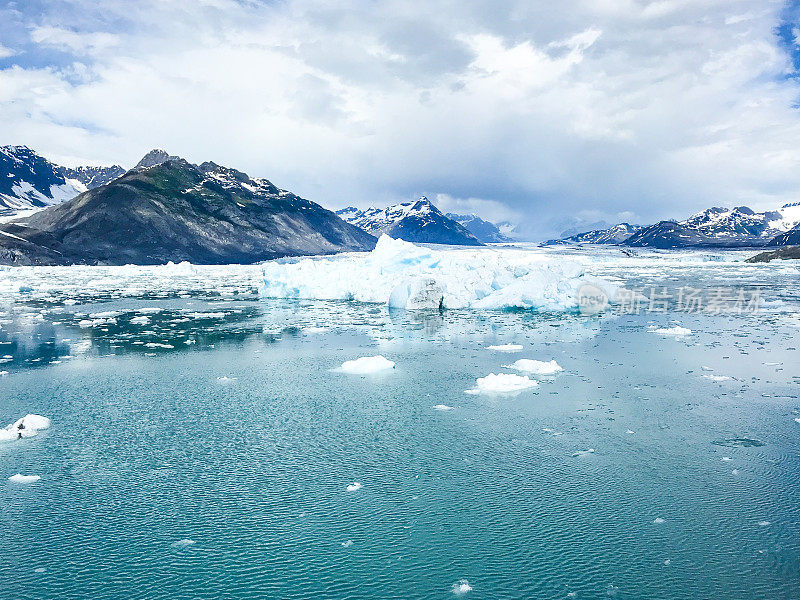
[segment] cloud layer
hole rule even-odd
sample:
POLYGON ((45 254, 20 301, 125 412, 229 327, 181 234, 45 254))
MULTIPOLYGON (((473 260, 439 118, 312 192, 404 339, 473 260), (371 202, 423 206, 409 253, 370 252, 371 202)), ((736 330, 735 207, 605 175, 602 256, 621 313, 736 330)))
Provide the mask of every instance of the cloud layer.
POLYGON ((64 1, 8 3, 0 11, 0 119, 3 143, 24 143, 65 164, 133 163, 152 146, 163 147, 192 161, 212 160, 240 168, 331 207, 379 205, 425 193, 448 210, 474 207, 486 217, 517 219, 531 236, 547 236, 570 218, 646 221, 684 215, 710 205, 747 205, 764 209, 800 199, 800 120, 795 65, 798 39, 794 5, 762 0, 589 0, 558 3, 431 0, 424 3, 293 0, 272 4, 229 0, 64 1))

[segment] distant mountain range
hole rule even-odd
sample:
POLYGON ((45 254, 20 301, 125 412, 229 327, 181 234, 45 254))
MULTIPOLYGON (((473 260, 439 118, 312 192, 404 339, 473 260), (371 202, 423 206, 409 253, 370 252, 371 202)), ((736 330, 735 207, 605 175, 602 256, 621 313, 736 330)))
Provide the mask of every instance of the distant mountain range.
POLYGON ((0 146, 0 213, 8 213, 50 206, 71 198, 86 190, 87 186, 76 177, 72 177, 63 169, 37 154, 26 146, 0 146))
POLYGON ((339 210, 336 214, 349 223, 374 236, 385 234, 393 238, 418 243, 432 243, 475 246, 483 245, 481 241, 463 225, 445 215, 424 196, 415 201, 397 204, 382 209, 372 208, 361 210, 351 207, 339 210))
POLYGON ((649 247, 665 249, 688 248, 724 248, 778 246, 800 243, 800 202, 786 205, 776 211, 756 212, 747 207, 725 208, 715 207, 704 210, 683 221, 662 221, 650 226, 640 227, 622 223, 607 229, 587 232, 557 240, 552 240, 544 244, 583 243, 620 244, 636 247, 649 247))
MULTIPOLYGON (((474 214, 466 214, 446 213, 447 217, 463 226, 477 239, 483 243, 499 243, 512 241, 512 238, 501 230, 500 226, 494 223, 485 220, 474 214)), ((504 228, 506 232, 513 228, 510 224, 502 223, 509 226, 504 228)))
MULTIPOLYGON (((111 177, 113 172, 88 174, 87 185, 77 181, 80 186, 97 185, 73 198, 21 218, 0 224, 0 264, 34 265, 79 264, 161 264, 171 261, 187 261, 202 264, 249 263, 285 256, 326 254, 344 251, 370 250, 377 243, 375 238, 318 205, 277 187, 265 179, 254 179, 242 172, 209 162, 196 165, 156 149, 149 153, 135 168, 104 184, 98 184, 101 177, 111 177)), ((4 187, 18 205, 23 198, 36 207, 54 203, 71 183, 50 163, 28 150, 16 146, 9 161, 15 169, 7 179, 16 183, 4 187)))

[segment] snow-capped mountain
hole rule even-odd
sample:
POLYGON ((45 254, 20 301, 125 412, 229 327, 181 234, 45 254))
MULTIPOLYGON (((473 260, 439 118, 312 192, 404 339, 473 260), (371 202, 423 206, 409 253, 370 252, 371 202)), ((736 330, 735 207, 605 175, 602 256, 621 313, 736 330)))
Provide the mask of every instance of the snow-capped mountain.
POLYGON ((800 204, 787 204, 777 210, 758 213, 747 207, 725 208, 715 207, 704 210, 683 221, 663 221, 641 229, 623 242, 630 246, 643 246, 660 248, 703 247, 742 247, 767 245, 787 232, 800 223, 800 204))
POLYGON ((88 188, 77 179, 66 177, 62 169, 38 154, 26 146, 1 146, 0 151, 0 211, 7 213, 46 207, 74 197, 88 188))
POLYGON ((480 241, 462 225, 444 215, 444 214, 424 196, 416 201, 397 204, 382 209, 370 208, 363 211, 350 207, 336 211, 339 217, 376 237, 385 234, 393 238, 418 243, 432 243, 458 245, 481 245, 480 241))
POLYGON ((170 160, 180 160, 180 156, 171 155, 162 149, 153 149, 146 154, 137 164, 133 169, 138 169, 147 168, 158 165, 170 160))
POLYGON ((88 189, 92 189, 106 184, 123 175, 127 171, 119 165, 113 165, 108 167, 98 166, 81 166, 74 168, 61 167, 63 173, 65 177, 79 181, 88 189))
POLYGON ((20 219, 0 224, 0 264, 162 264, 168 262, 188 261, 199 264, 249 263, 285 256, 327 254, 345 251, 371 250, 377 240, 360 229, 345 222, 321 206, 278 188, 265 179, 251 178, 242 172, 210 162, 194 165, 180 158, 170 157, 165 162, 130 171, 106 184, 87 191, 72 199, 20 219))
POLYGON ((640 229, 640 226, 625 223, 621 223, 608 228, 589 231, 573 235, 557 240, 550 240, 543 245, 566 244, 572 243, 583 244, 618 244, 624 242, 640 229))
POLYGON ((465 214, 447 213, 446 216, 462 225, 480 241, 484 243, 498 243, 511 241, 511 238, 502 233, 498 225, 483 219, 474 214, 465 214))

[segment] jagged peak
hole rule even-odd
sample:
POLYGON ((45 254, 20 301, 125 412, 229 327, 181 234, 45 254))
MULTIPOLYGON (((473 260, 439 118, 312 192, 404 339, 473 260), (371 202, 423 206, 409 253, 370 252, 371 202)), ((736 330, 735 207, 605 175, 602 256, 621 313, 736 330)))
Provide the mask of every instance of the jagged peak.
POLYGON ((157 148, 151 150, 146 154, 143 157, 134 168, 136 169, 152 167, 171 160, 181 160, 181 157, 175 155, 171 155, 163 149, 157 148))

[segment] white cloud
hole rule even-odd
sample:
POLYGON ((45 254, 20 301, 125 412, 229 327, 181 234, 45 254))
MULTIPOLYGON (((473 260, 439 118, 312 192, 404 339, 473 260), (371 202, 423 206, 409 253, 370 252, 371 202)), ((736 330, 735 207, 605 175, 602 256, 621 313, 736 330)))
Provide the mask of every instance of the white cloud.
POLYGON ((69 64, 24 65, 0 71, 0 115, 10 141, 28 144, 62 161, 134 163, 149 147, 160 146, 195 161, 211 159, 257 174, 330 206, 385 204, 423 193, 438 197, 445 210, 471 209, 489 217, 528 220, 530 229, 593 209, 612 218, 621 213, 647 220, 684 215, 712 204, 745 204, 764 209, 799 198, 800 121, 796 107, 798 84, 784 76, 791 65, 773 35, 781 4, 757 0, 691 1, 585 0, 569 6, 543 2, 438 1, 410 4, 396 0, 371 4, 369 9, 349 1, 294 0, 269 6, 221 0, 201 3, 181 2, 108 3, 85 8, 75 23, 63 14, 38 16, 29 24, 32 38, 39 46, 72 54, 69 64))
POLYGON ((16 51, 1 44, 0 45, 0 59, 7 58, 16 55, 17 53, 16 51))

